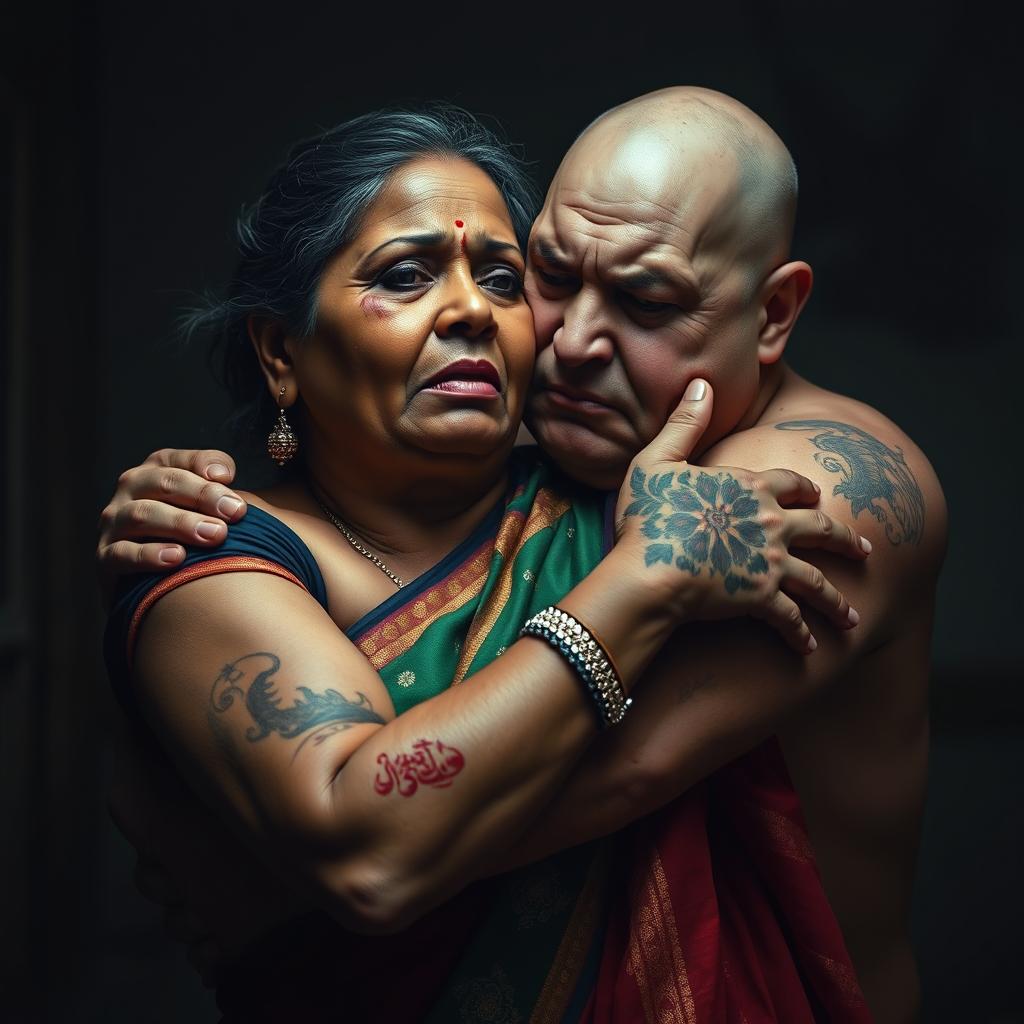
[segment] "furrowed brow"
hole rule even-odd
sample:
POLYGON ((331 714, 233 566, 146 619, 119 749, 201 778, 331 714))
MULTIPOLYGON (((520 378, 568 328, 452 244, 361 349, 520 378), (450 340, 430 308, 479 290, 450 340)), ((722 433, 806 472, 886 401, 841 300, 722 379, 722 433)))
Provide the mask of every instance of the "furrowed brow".
POLYGON ((619 278, 621 285, 627 288, 642 289, 655 288, 675 284, 672 280, 666 276, 649 270, 643 270, 624 275, 619 278))
POLYGON ((500 241, 500 240, 488 237, 483 243, 482 250, 486 255, 506 253, 511 253, 520 256, 522 255, 518 245, 513 243, 500 241))
POLYGON ((542 241, 536 241, 533 246, 534 253, 545 263, 555 268, 562 269, 566 268, 568 264, 565 258, 549 243, 542 241))
POLYGON ((414 245, 426 248, 437 248, 449 241, 452 236, 440 231, 395 237, 383 243, 367 254, 363 259, 368 260, 389 247, 400 245, 414 245))
POLYGON ((699 295, 699 289, 696 283, 688 275, 679 273, 667 273, 649 269, 643 269, 626 273, 616 277, 619 286, 625 289, 642 291, 648 289, 667 288, 693 296, 699 295))

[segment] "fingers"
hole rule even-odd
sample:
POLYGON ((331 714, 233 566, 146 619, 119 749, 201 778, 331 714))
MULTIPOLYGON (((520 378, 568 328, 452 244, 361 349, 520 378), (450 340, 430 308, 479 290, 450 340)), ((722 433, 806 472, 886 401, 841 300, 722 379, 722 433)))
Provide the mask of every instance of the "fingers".
POLYGON ((820 497, 820 489, 817 484, 801 474, 787 469, 772 469, 756 474, 761 486, 772 494, 780 505, 815 505, 820 497))
POLYGON ((799 654, 811 654, 817 647, 817 643, 805 621, 798 605, 790 598, 781 592, 776 592, 767 604, 752 609, 751 613, 753 617, 760 619, 778 631, 787 645, 799 654))
POLYGON ((860 619, 859 613, 851 607, 845 596, 827 579, 822 571, 815 566, 796 558, 791 558, 784 564, 781 584, 788 594, 801 599, 825 615, 833 624, 842 629, 850 629, 857 625, 860 619))
POLYGON ((677 462, 685 461, 696 447, 710 420, 713 404, 713 390, 708 382, 700 378, 694 378, 688 385, 682 399, 660 432, 641 454, 645 462, 651 460, 677 462))
MULTIPOLYGON (((245 502, 233 491, 223 484, 210 481, 188 469, 144 463, 123 473, 119 480, 119 491, 128 499, 146 499, 167 503, 182 509, 186 509, 231 522, 237 521, 245 514, 245 502)), ((104 513, 121 511, 119 506, 112 505, 104 513)))
POLYGON ((125 503, 113 514, 104 530, 103 541, 110 544, 118 540, 126 540, 158 537, 167 542, 176 541, 182 544, 213 546, 222 542, 227 536, 227 527, 222 520, 187 510, 166 502, 147 499, 137 499, 125 503))
POLYGON ((178 545, 161 542, 138 543, 126 540, 121 540, 99 548, 98 559, 101 572, 106 576, 118 576, 130 573, 166 571, 178 565, 184 560, 186 553, 184 548, 178 545))
POLYGON ((829 551, 860 561, 866 559, 872 548, 870 542, 861 536, 849 525, 820 510, 812 509, 783 509, 781 513, 783 534, 787 538, 789 547, 820 549, 829 551))
POLYGON ((143 465, 156 466, 186 470, 206 479, 228 484, 234 479, 236 469, 234 461, 227 453, 214 449, 202 450, 180 449, 162 449, 153 453, 144 461, 143 465))

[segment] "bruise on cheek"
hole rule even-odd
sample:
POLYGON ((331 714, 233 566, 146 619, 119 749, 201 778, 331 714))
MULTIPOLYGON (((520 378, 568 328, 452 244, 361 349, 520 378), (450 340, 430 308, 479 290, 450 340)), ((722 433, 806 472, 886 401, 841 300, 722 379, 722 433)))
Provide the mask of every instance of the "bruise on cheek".
POLYGON ((389 309, 385 301, 382 297, 371 294, 366 294, 360 300, 360 306, 364 313, 371 315, 379 319, 384 319, 391 315, 393 311, 389 309))

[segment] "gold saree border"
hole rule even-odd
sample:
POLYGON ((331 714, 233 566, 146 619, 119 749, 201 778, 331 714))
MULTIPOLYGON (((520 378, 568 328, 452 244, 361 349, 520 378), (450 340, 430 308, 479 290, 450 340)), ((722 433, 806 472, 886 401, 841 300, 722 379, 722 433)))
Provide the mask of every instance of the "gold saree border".
POLYGON ((679 940, 667 879, 659 853, 652 844, 643 874, 636 880, 630 924, 627 971, 634 979, 640 993, 647 1024, 696 1024, 696 1012, 686 966, 679 940))
POLYGON ((394 659, 410 650, 430 626, 441 617, 458 609, 478 595, 486 582, 493 543, 489 538, 473 552, 461 566, 417 597, 413 598, 357 640, 355 644, 378 672, 394 659))
POLYGON ((453 686, 461 683, 478 652, 500 616, 511 595, 516 569, 515 560, 519 552, 536 534, 553 525, 572 507, 570 501, 542 487, 538 491, 527 517, 520 512, 514 512, 506 516, 495 540, 494 549, 503 556, 503 560, 495 590, 485 608, 479 609, 469 630, 453 680, 453 686))

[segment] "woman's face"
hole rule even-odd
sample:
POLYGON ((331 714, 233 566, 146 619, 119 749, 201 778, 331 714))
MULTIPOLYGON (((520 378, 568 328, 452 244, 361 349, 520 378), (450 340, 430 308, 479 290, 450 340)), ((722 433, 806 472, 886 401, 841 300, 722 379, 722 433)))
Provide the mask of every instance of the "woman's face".
POLYGON ((524 266, 506 205, 490 177, 475 165, 457 158, 421 157, 399 169, 362 219, 360 232, 328 263, 320 285, 317 325, 313 337, 290 346, 311 437, 363 457, 403 449, 408 453, 451 455, 488 455, 515 439, 532 370, 534 354, 533 321, 522 293, 524 266))

